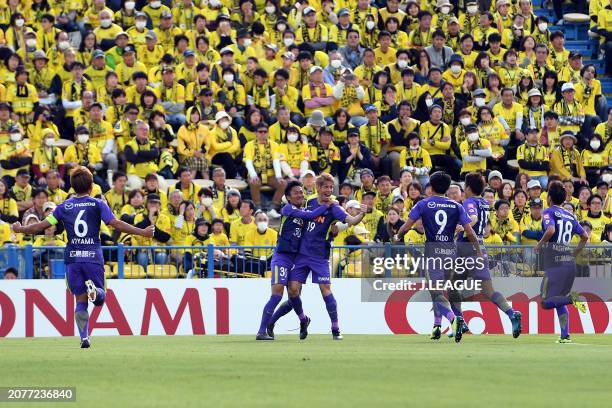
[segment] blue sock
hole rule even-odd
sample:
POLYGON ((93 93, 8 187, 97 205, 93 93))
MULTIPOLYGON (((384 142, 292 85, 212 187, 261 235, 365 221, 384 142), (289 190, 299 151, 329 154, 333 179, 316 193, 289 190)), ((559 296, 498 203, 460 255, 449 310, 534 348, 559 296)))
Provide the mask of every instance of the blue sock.
POLYGON ((542 302, 544 307, 544 308, 548 309, 557 308, 568 305, 572 303, 571 298, 568 296, 556 296, 548 298, 542 302))
POLYGON ((439 295, 434 298, 434 306, 442 316, 445 316, 451 323, 455 319, 455 315, 449 307, 450 306, 448 301, 443 295, 439 295))
POLYGON ((93 302, 94 306, 101 306, 104 304, 105 300, 105 292, 104 290, 100 288, 96 288, 97 292, 96 300, 93 302))
POLYGON ((303 311, 301 299, 298 295, 297 297, 291 297, 289 298, 289 302, 293 308, 293 309, 298 316, 301 322, 302 321, 306 319, 306 317, 303 311))
POLYGON ((442 316, 437 309, 437 308, 434 307, 433 309, 434 313, 434 325, 439 326, 441 325, 442 316))
POLYGON ((569 336, 569 319, 568 310, 566 306, 565 305, 556 308, 557 313, 560 325, 561 333, 561 337, 564 338, 569 336))
POLYGON ((260 326, 258 333, 262 334, 266 332, 266 327, 270 318, 271 318, 277 305, 279 304, 282 299, 282 295, 271 294, 269 301, 266 304, 263 310, 260 326))
POLYGON ((325 302, 326 308, 331 321, 332 326, 332 330, 337 330, 339 329, 337 309, 337 303, 332 293, 331 293, 323 298, 325 302))
POLYGON ((85 302, 77 302, 75 310, 75 320, 81 339, 88 338, 88 323, 89 315, 87 310, 88 308, 88 304, 85 300, 85 302))
POLYGON ((462 311, 453 303, 451 303, 451 309, 453 313, 457 316, 459 316, 463 317, 462 311))
POLYGON ((492 296, 491 295, 491 300, 496 304, 498 308, 508 315, 509 318, 512 318, 514 314, 514 310, 509 305, 506 299, 502 294, 498 292, 494 292, 492 296))
POLYGON ((289 313, 293 308, 289 300, 280 304, 271 317, 268 322, 270 324, 274 324, 282 317, 289 313))

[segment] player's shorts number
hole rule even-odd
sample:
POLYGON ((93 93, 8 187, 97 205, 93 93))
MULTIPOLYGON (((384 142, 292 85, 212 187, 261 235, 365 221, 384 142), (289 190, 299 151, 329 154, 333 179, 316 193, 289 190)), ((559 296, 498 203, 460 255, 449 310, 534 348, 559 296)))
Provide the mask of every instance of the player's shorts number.
POLYGON ((557 243, 568 244, 572 237, 573 224, 570 222, 560 219, 557 220, 558 230, 558 234, 557 243))
POLYGON ((84 215, 85 210, 80 210, 75 221, 74 226, 74 232, 76 236, 82 238, 86 236, 88 231, 88 226, 86 222, 82 219, 83 213, 84 215))

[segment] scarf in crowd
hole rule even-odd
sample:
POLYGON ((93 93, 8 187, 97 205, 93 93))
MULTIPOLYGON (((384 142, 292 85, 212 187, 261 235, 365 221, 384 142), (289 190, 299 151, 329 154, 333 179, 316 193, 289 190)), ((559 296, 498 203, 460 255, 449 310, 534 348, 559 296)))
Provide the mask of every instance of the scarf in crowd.
POLYGON ((340 101, 340 105, 345 108, 347 108, 352 104, 358 101, 359 100, 357 96, 356 88, 353 86, 346 86, 345 84, 342 96, 340 101))
POLYGON ((442 121, 450 126, 453 126, 454 120, 454 98, 449 99, 451 100, 444 99, 444 104, 442 121))
POLYGON ((407 154, 406 161, 406 165, 409 166, 415 167, 419 168, 424 166, 423 161, 422 149, 420 146, 418 150, 414 150, 408 149, 407 154))
POLYGON ((255 169, 258 174, 264 174, 267 170, 272 168, 272 159, 271 146, 269 140, 265 144, 264 152, 263 156, 259 147, 259 143, 255 144, 253 163, 255 169))
POLYGON ((368 138, 368 148, 372 150, 374 143, 380 143, 382 139, 383 133, 383 125, 381 121, 377 120, 376 126, 376 130, 374 134, 372 132, 371 126, 368 122, 365 126, 367 126, 368 138))
POLYGON ((530 128, 541 129, 543 122, 544 107, 542 104, 540 107, 534 107, 530 106, 528 110, 528 119, 530 128))
POLYGON ((301 29, 302 31, 302 38, 304 43, 316 42, 320 42, 321 40, 321 25, 317 23, 315 27, 314 26, 315 32, 312 39, 311 40, 309 33, 307 25, 303 25, 301 29))
POLYGON ((321 171, 327 170, 331 165, 332 164, 332 160, 330 158, 329 154, 329 150, 325 148, 321 145, 319 141, 315 141, 315 146, 317 150, 317 162, 321 171))
POLYGON ((571 176, 577 176, 576 159, 577 155, 577 151, 573 148, 569 151, 562 147, 560 147, 560 150, 564 167, 573 175, 571 176))
POLYGON ((261 86, 253 85, 252 91, 253 101, 255 105, 264 108, 269 108, 270 104, 270 89, 269 84, 265 83, 261 86))

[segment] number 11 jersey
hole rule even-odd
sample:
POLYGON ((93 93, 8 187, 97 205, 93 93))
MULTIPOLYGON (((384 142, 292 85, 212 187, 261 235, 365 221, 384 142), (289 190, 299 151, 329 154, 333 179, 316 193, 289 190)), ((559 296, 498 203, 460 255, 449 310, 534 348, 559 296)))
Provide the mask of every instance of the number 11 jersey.
POLYGON ((99 235, 101 220, 108 224, 115 218, 110 208, 104 201, 87 196, 82 197, 73 197, 61 203, 47 219, 52 225, 63 222, 67 236, 67 243, 64 258, 65 264, 78 263, 91 263, 103 265, 104 263, 99 235))

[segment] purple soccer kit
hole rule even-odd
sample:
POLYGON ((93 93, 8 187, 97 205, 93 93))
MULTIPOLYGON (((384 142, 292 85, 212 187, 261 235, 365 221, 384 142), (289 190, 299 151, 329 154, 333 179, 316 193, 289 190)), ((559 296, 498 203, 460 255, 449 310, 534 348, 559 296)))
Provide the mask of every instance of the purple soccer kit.
MULTIPOLYGON (((463 207, 470 218, 476 217, 477 221, 473 226, 473 229, 477 237, 480 244, 482 244, 485 227, 488 221, 490 207, 488 203, 484 198, 472 196, 463 201, 463 207)), ((491 278, 488 263, 488 257, 483 246, 481 245, 484 260, 482 269, 476 267, 469 272, 469 276, 475 279, 482 280, 490 280, 491 278)), ((460 254, 468 254, 475 255, 473 248, 470 244, 460 244, 460 254)), ((461 231, 458 238, 458 242, 469 242, 463 231, 461 231)))
POLYGON ((104 288, 104 262, 99 235, 101 220, 107 224, 115 218, 109 206, 101 200, 87 196, 85 197, 73 197, 65 201, 55 209, 53 213, 46 219, 53 225, 62 222, 65 226, 67 237, 67 244, 65 248, 64 259, 67 269, 67 281, 69 289, 75 296, 86 293, 85 281, 90 280, 99 288, 104 288))
POLYGON ((575 258, 569 245, 574 235, 582 235, 584 231, 573 214, 560 207, 554 206, 544 210, 542 218, 542 225, 544 232, 551 226, 555 227, 555 232, 546 245, 542 254, 544 258, 544 271, 545 275, 541 287, 542 304, 546 308, 555 308, 559 319, 562 338, 569 338, 569 322, 567 305, 572 303, 572 299, 569 295, 574 282, 576 271, 575 258))

